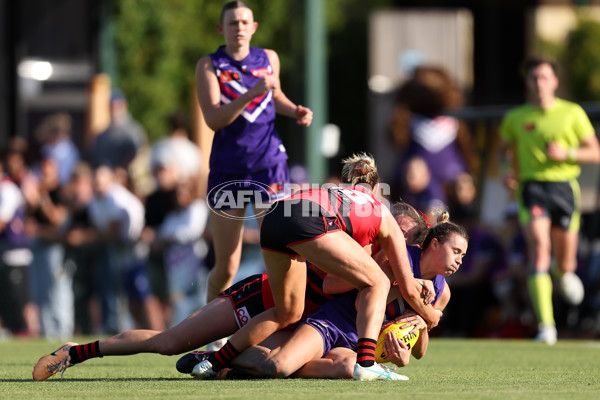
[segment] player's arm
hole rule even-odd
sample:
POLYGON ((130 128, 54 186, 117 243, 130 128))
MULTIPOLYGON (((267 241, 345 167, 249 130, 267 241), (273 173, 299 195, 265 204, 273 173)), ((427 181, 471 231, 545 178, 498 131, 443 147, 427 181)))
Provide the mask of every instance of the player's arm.
POLYGON ((386 207, 382 207, 383 215, 378 237, 378 241, 382 246, 389 261, 395 281, 399 289, 404 300, 408 302, 414 310, 426 320, 429 328, 430 329, 438 325, 440 316, 430 305, 426 305, 421 298, 421 292, 418 287, 423 287, 414 279, 408 258, 404 237, 397 223, 389 211, 386 207))
POLYGON ((291 100, 289 100, 282 90, 280 84, 280 63, 279 58, 276 52, 269 49, 264 49, 269 59, 273 72, 272 76, 278 83, 273 90, 273 97, 275 104, 277 113, 296 119, 298 124, 304 126, 309 126, 312 121, 313 113, 309 108, 299 105, 294 104, 291 100))
MULTIPOLYGON (((427 329, 420 329, 419 337, 412 349, 412 355, 417 359, 422 359, 425 355, 428 348, 429 338, 427 329)), ((434 307, 436 310, 443 311, 447 305, 450 299, 450 289, 447 283, 444 284, 444 289, 435 304, 434 307)))
POLYGON ((271 76, 267 76, 258 81, 255 85, 246 92, 227 104, 221 104, 221 92, 217 76, 212 63, 210 56, 205 56, 198 61, 196 68, 196 87, 198 100, 205 120, 210 129, 216 131, 230 125, 243 111, 252 101, 256 97, 264 94, 278 86, 278 80, 271 76))
POLYGON ((600 146, 596 136, 593 132, 580 142, 579 147, 574 147, 566 149, 556 142, 550 142, 547 147, 548 157, 557 161, 567 161, 579 163, 596 163, 600 162, 600 146))

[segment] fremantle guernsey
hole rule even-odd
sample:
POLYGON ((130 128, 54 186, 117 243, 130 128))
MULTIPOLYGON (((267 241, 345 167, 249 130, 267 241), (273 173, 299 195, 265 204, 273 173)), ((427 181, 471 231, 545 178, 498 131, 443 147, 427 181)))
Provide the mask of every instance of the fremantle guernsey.
MULTIPOLYGON (((356 325, 357 314, 356 305, 358 290, 354 289, 327 302, 301 322, 301 324, 308 324, 318 331, 323 339, 324 350, 323 355, 328 353, 332 348, 339 347, 347 348, 356 351, 358 336, 356 325)), ((384 323, 399 318, 407 309, 411 309, 401 297, 387 304, 384 323)), ((413 246, 407 246, 408 257, 415 278, 421 278, 420 262, 421 250, 413 246)), ((436 275, 433 279, 435 298, 432 305, 438 300, 445 288, 445 278, 441 275, 436 275)))
MULTIPOLYGON (((276 110, 272 90, 265 94, 255 98, 231 124, 215 132, 210 158, 210 170, 231 174, 264 170, 287 160, 287 155, 281 140, 274 127, 276 110)), ((273 73, 268 57, 264 49, 251 47, 249 55, 241 61, 234 60, 225 51, 225 47, 221 46, 216 52, 210 55, 218 79, 221 95, 221 104, 228 104, 253 87, 262 77, 273 73)))

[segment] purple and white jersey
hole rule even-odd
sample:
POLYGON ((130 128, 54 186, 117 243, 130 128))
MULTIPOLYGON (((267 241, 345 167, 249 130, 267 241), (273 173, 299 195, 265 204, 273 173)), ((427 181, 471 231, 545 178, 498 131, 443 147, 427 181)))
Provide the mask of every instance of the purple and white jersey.
MULTIPOLYGON (((405 302, 402 298, 398 298, 387 305, 385 320, 390 321, 402 315, 408 309, 413 310, 411 306, 405 302)), ((407 251, 409 260, 414 277, 418 279, 422 278, 420 267, 421 249, 415 246, 407 246, 407 251)), ((435 297, 431 304, 435 304, 441 295, 445 287, 445 279, 443 275, 436 275, 432 280, 434 285, 435 297)))
POLYGON ((433 118, 429 118, 418 114, 414 114, 411 121, 411 136, 412 140, 405 156, 407 160, 415 156, 420 156, 424 158, 432 173, 433 179, 439 182, 452 181, 460 174, 468 170, 464 159, 460 152, 457 141, 459 122, 455 118, 447 116, 440 116, 433 118))
MULTIPOLYGON (((255 98, 244 110, 233 123, 215 132, 210 159, 210 170, 224 173, 235 174, 242 172, 252 172, 267 169, 288 159, 287 154, 281 140, 274 127, 276 110, 272 90, 265 94, 255 98)), ((225 53, 225 47, 221 46, 216 52, 210 55, 219 83, 221 94, 221 104, 228 104, 245 93, 257 83, 262 77, 273 73, 269 59, 264 49, 251 47, 249 55, 241 61, 235 60, 225 53)))

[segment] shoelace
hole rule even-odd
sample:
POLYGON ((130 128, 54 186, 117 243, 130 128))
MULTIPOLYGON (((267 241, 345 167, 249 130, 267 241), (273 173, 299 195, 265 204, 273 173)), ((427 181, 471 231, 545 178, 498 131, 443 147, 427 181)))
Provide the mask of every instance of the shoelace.
POLYGON ((383 369, 389 372, 395 371, 396 370, 396 366, 390 366, 383 364, 379 364, 382 368, 383 369))
POLYGON ((61 372, 61 380, 63 379, 64 371, 69 367, 72 365, 69 361, 68 357, 66 357, 59 363, 52 364, 48 365, 48 371, 53 373, 54 374, 58 373, 56 372, 61 372))

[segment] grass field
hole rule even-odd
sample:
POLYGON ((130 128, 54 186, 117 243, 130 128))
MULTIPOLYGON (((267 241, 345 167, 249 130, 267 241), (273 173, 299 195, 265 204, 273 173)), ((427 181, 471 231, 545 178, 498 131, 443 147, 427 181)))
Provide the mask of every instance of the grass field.
MULTIPOLYGON (((178 358, 149 354, 91 360, 66 370, 62 382, 58 376, 42 382, 32 382, 31 372, 39 357, 62 345, 41 340, 13 340, 0 342, 0 399, 233 399, 237 400, 302 399, 431 399, 600 399, 600 341, 559 341, 557 345, 550 347, 529 341, 442 339, 432 339, 427 356, 421 361, 414 360, 400 372, 410 377, 409 382, 356 382, 348 380, 300 380, 197 381, 177 372, 174 367, 178 358)), ((90 338, 79 338, 79 342, 86 342, 90 338)))

